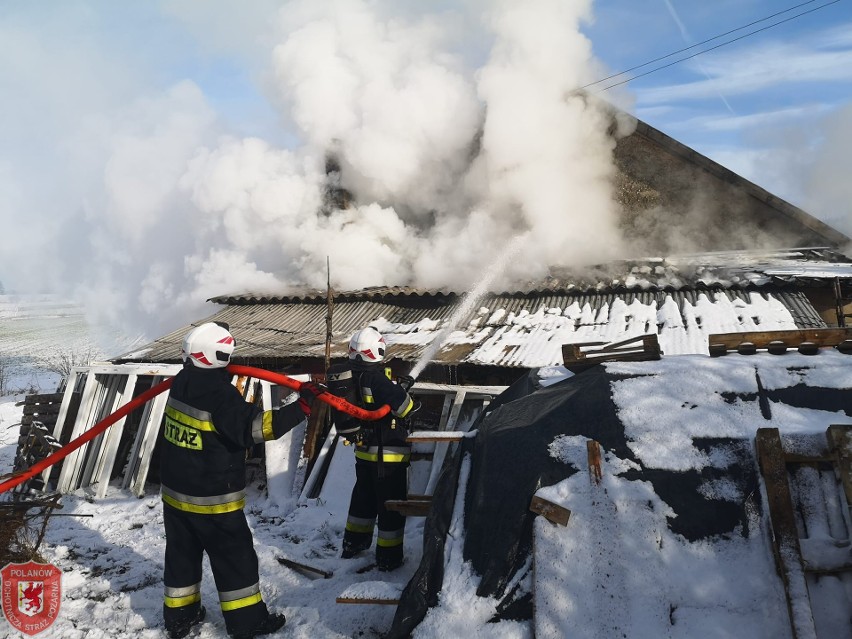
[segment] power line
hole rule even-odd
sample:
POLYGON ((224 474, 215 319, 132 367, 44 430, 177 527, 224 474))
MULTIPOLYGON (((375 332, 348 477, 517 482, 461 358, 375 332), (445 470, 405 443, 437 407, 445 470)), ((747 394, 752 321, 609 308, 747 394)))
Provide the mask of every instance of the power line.
MULTIPOLYGON (((675 65, 679 63, 696 57, 700 55, 728 45, 779 25, 788 22, 841 1, 839 0, 832 0, 827 3, 777 22, 755 30, 717 45, 650 70, 644 73, 638 74, 621 81, 609 85, 594 93, 599 93, 651 74, 655 72, 675 65)), ((585 86, 587 87, 595 85, 628 72, 629 70, 608 77, 585 86)), ((676 52, 657 59, 657 61, 678 54, 676 52)), ((633 69, 640 68, 654 62, 652 61, 633 68, 633 69)), ((681 52, 700 45, 693 45, 693 47, 688 47, 679 51, 681 52)), ((749 26, 747 25, 728 33, 740 30, 749 26)), ((723 36, 718 36, 704 42, 708 42, 723 36)), ((808 2, 798 6, 804 6, 808 2)), ((758 23, 766 19, 757 21, 758 23)))
POLYGON ((646 62, 621 71, 578 88, 580 90, 587 88, 649 65, 708 43, 736 32, 766 21, 820 0, 808 0, 808 1, 759 19, 689 46, 646 62))

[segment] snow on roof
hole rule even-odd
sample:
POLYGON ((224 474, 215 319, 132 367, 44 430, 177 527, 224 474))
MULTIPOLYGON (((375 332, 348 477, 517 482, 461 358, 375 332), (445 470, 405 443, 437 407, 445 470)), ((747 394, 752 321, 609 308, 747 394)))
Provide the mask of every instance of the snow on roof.
MULTIPOLYGON (((692 291, 657 291, 598 294, 531 294, 523 297, 493 296, 484 298, 466 318, 454 317, 461 301, 412 308, 406 298, 378 302, 366 301, 346 301, 334 303, 332 357, 345 357, 350 335, 368 324, 382 332, 388 345, 388 358, 417 362, 438 338, 442 344, 429 360, 441 364, 468 364, 526 368, 563 364, 562 345, 567 343, 612 342, 656 332, 664 354, 708 353, 708 335, 719 333, 825 327, 824 322, 801 291, 751 290, 724 289, 692 291)), ((235 361, 267 357, 292 358, 325 358, 325 309, 322 305, 293 303, 228 306, 206 320, 227 322, 238 342, 235 361)), ((122 361, 177 361, 186 326, 141 349, 116 359, 122 361)))

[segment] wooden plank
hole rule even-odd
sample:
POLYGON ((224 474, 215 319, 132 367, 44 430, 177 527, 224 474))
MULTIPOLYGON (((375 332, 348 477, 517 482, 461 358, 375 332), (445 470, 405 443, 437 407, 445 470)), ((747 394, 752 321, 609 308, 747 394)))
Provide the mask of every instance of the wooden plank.
POLYGON ((657 342, 657 334, 649 334, 645 335, 635 336, 621 341, 607 344, 600 350, 603 352, 615 351, 627 345, 634 344, 639 341, 643 342, 641 347, 645 348, 648 343, 652 344, 657 342), (653 340, 648 339, 653 337, 653 340))
POLYGON ((440 431, 446 430, 446 426, 448 421, 453 402, 454 394, 447 393, 444 397, 441 416, 439 422, 438 429, 440 431))
MULTIPOLYGON (((91 429, 99 422, 114 412, 117 408, 116 404, 120 399, 120 389, 124 387, 125 377, 117 375, 102 375, 100 381, 102 385, 95 405, 96 411, 91 422, 87 427, 87 431, 91 429)), ((91 486, 96 472, 98 460, 102 459, 102 453, 106 442, 114 426, 102 432, 89 442, 87 454, 79 477, 77 481, 77 486, 83 488, 91 486)))
POLYGON ((390 511, 402 513, 405 517, 426 517, 431 509, 431 501, 421 500, 387 500, 385 503, 385 508, 390 511))
POLYGON ((25 399, 25 405, 47 403, 51 404, 54 403, 61 402, 64 396, 64 393, 50 393, 48 394, 38 394, 28 395, 25 399))
POLYGON ((594 440, 587 440, 587 451, 589 468, 590 482, 595 485, 599 485, 602 480, 601 453, 600 444, 594 440))
POLYGON ((827 435, 829 443, 837 456, 837 468, 839 472, 846 497, 847 503, 852 509, 852 425, 830 425, 827 431, 827 435))
MULTIPOLYGON (((123 483, 123 487, 129 487, 137 497, 143 497, 145 484, 154 449, 155 448, 169 393, 165 392, 159 394, 145 405, 134 445, 135 454, 133 458, 134 465, 129 464, 123 483)), ((163 381, 163 377, 158 375, 153 377, 152 387, 163 381)))
MULTIPOLYGON (((92 483, 96 484, 96 496, 103 499, 106 495, 125 425, 128 417, 124 416, 112 425, 105 433, 106 437, 98 457, 97 464, 92 483)), ((125 376, 123 382, 118 388, 116 401, 110 412, 112 413, 126 406, 131 401, 138 377, 134 372, 125 376)))
POLYGON ((567 526, 571 513, 568 509, 545 499, 537 495, 534 495, 529 506, 529 510, 544 517, 549 521, 557 525, 567 526))
POLYGON ((465 438, 466 433, 458 431, 416 431, 409 434, 405 441, 412 443, 421 442, 458 442, 465 438))
MULTIPOLYGON (((467 390, 458 387, 453 395, 447 394, 445 398, 440 425, 438 431, 443 432, 452 432, 455 426, 467 395, 467 390)), ((429 476, 425 490, 427 494, 433 494, 445 459, 450 446, 455 442, 451 440, 442 440, 436 442, 429 476)))
POLYGON ((297 562, 282 556, 277 556, 276 559, 279 563, 297 571, 304 572, 321 576, 327 579, 333 577, 333 572, 321 569, 310 565, 297 562))
POLYGON ((58 415, 60 407, 59 403, 49 404, 25 405, 22 414, 30 416, 43 415, 58 415))
POLYGON ((449 416, 444 428, 440 429, 443 431, 448 432, 454 429, 464 403, 466 396, 466 392, 463 388, 459 388, 456 393, 453 402, 452 408, 449 416))
POLYGON ((639 350, 629 352, 605 354, 592 354, 577 360, 573 360, 568 358, 563 359, 565 367, 579 366, 590 366, 598 363, 610 361, 651 361, 660 359, 660 353, 649 353, 643 350, 639 350))
POLYGON ((810 605, 803 606, 802 602, 809 602, 805 571, 797 530, 783 449, 779 430, 772 428, 762 428, 757 430, 756 443, 759 465, 763 478, 767 494, 769 511, 773 535, 773 550, 777 567, 785 588, 787 608, 794 639, 816 639, 816 630, 810 605))
POLYGON ((318 494, 321 486, 317 486, 321 476, 323 467, 327 465, 327 460, 333 457, 339 437, 335 429, 331 427, 312 467, 311 472, 307 474, 307 461, 301 457, 294 481, 293 491, 299 493, 298 503, 302 505, 306 504, 308 499, 318 494))
POLYGON ((399 605, 399 598, 391 599, 373 599, 349 597, 336 597, 336 603, 343 604, 367 604, 390 605, 399 605))
MULTIPOLYGON (((80 405, 75 399, 80 397, 75 391, 77 379, 80 374, 80 370, 75 368, 70 372, 66 385, 66 389, 63 395, 59 414, 56 422, 53 426, 53 435, 56 440, 62 442, 62 432, 64 423, 71 413, 71 420, 76 420, 76 413, 72 404, 80 405)), ((44 470, 41 476, 44 486, 48 486, 50 476, 53 472, 60 473, 59 468, 55 465, 44 470)), ((64 461, 58 465, 60 466, 64 465, 64 461)))
POLYGON ((723 345, 729 350, 735 350, 742 343, 747 342, 752 343, 758 348, 767 348, 771 341, 783 342, 789 348, 796 348, 804 342, 811 342, 820 347, 828 347, 835 346, 847 339, 852 339, 852 329, 846 328, 827 328, 823 329, 807 329, 797 330, 741 332, 721 334, 711 334, 708 338, 708 345, 723 345))
MULTIPOLYGON (((89 371, 86 378, 79 410, 70 436, 72 441, 82 435, 87 429, 87 423, 89 419, 89 415, 93 413, 93 405, 99 384, 94 373, 89 371)), ((89 442, 71 453, 63 460, 57 486, 58 492, 65 494, 77 488, 75 482, 80 472, 80 467, 89 442)))

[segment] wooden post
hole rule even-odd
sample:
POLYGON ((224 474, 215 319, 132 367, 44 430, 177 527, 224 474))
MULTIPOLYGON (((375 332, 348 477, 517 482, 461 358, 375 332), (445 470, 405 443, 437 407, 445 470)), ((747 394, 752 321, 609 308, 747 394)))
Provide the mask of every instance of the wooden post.
POLYGON ((330 282, 330 261, 327 255, 327 304, 326 327, 325 356, 325 371, 327 372, 330 366, 331 352, 331 344, 333 333, 332 329, 333 309, 333 291, 330 282))
POLYGON ((600 444, 594 440, 587 440, 587 450, 589 469, 590 480, 592 484, 597 485, 601 484, 602 478, 601 455, 600 444))

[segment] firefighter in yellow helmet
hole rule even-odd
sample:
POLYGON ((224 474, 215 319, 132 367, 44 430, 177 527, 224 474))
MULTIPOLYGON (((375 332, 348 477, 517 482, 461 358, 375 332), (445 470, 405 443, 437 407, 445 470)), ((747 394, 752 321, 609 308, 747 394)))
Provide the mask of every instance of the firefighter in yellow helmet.
POLYGON ((380 364, 384 360, 386 344, 383 337, 375 328, 369 327, 355 333, 349 342, 349 362, 330 367, 327 378, 330 391, 366 408, 372 410, 388 404, 392 411, 379 421, 359 421, 335 410, 335 427, 342 436, 355 443, 356 479, 352 492, 343 541, 342 558, 351 558, 371 547, 375 527, 378 522, 375 557, 378 570, 389 571, 401 566, 404 559, 403 547, 405 518, 402 514, 385 509, 385 500, 405 500, 407 495, 407 469, 409 465, 411 448, 406 441, 408 433, 405 420, 417 407, 403 385, 392 382, 380 364))
POLYGON ((246 639, 273 632, 285 624, 285 616, 268 612, 260 592, 258 566, 252 535, 244 515, 247 448, 282 436, 305 419, 307 400, 319 392, 316 384, 303 385, 302 400, 267 412, 247 402, 231 383, 231 376, 226 369, 235 347, 235 340, 225 325, 204 323, 190 331, 184 339, 182 351, 183 369, 174 377, 167 403, 160 452, 160 472, 166 542, 164 575, 165 595, 163 612, 166 632, 173 639, 186 636, 192 627, 204 620, 205 610, 201 603, 202 555, 207 552, 228 634, 236 639, 246 639))

